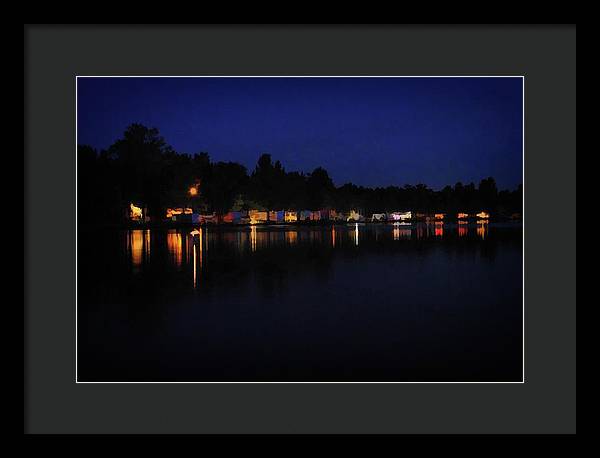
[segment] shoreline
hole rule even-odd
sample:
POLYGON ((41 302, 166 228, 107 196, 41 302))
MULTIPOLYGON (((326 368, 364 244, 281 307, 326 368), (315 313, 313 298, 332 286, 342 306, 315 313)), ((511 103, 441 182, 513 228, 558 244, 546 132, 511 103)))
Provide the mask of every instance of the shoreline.
MULTIPOLYGON (((83 230, 112 229, 112 230, 155 229, 188 229, 201 227, 206 228, 224 229, 231 228, 270 227, 329 227, 337 225, 351 225, 355 224, 366 225, 392 225, 399 222, 399 226, 409 227, 413 227, 417 224, 452 224, 456 225, 463 224, 477 224, 481 220, 474 219, 462 220, 454 219, 450 220, 436 221, 414 220, 404 223, 396 221, 335 221, 331 220, 315 221, 287 222, 263 222, 254 224, 246 223, 210 223, 172 222, 128 223, 104 225, 84 223, 79 224, 78 229, 83 230)), ((490 218, 485 220, 488 224, 493 223, 522 223, 521 219, 517 220, 513 220, 509 218, 490 218)))

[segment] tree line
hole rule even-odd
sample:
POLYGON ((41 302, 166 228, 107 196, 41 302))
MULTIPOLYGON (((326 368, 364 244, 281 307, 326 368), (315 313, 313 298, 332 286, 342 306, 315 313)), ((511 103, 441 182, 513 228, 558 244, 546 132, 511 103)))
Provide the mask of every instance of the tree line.
POLYGON ((349 183, 336 187, 325 168, 318 167, 309 173, 287 171, 278 160, 274 162, 269 154, 262 154, 251 172, 237 162, 212 162, 208 153, 202 152, 191 155, 176 152, 155 129, 132 123, 121 137, 106 149, 99 151, 87 145, 78 145, 78 213, 81 222, 96 222, 119 223, 126 217, 130 201, 145 208, 152 219, 161 219, 169 207, 191 207, 200 212, 223 214, 232 210, 293 210, 333 208, 339 211, 359 210, 364 215, 402 210, 417 212, 465 212, 470 213, 485 210, 497 215, 508 215, 522 211, 522 184, 517 189, 499 191, 492 177, 483 179, 478 185, 457 183, 435 192, 424 184, 370 188, 349 183), (197 189, 196 193, 190 192, 191 188, 197 189))

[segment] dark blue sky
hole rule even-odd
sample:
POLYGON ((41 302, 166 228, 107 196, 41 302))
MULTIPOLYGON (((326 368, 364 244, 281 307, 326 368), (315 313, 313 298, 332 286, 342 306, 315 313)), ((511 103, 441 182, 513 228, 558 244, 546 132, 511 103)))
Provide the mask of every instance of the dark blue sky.
POLYGON ((237 161, 253 169, 260 154, 266 152, 281 161, 286 170, 311 171, 318 166, 326 168, 337 186, 347 182, 368 186, 398 185, 424 183, 435 189, 461 181, 478 183, 483 177, 494 176, 500 189, 515 188, 522 180, 522 78, 78 78, 78 142, 103 149, 120 137, 128 125, 134 122, 158 128, 167 142, 178 152, 208 152, 212 160, 237 161))

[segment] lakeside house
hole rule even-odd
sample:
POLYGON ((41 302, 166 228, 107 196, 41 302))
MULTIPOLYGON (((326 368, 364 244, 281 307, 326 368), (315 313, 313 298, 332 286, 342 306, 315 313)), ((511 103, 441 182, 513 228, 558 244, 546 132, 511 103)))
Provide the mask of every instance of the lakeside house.
MULTIPOLYGON (((332 221, 362 222, 366 221, 375 222, 391 222, 408 224, 412 221, 423 221, 430 223, 442 224, 447 217, 447 213, 414 213, 410 211, 396 211, 388 213, 372 213, 370 217, 366 218, 357 209, 344 213, 331 208, 326 208, 319 210, 262 210, 254 209, 247 211, 240 210, 227 212, 223 215, 195 213, 191 207, 166 208, 166 219, 174 222, 198 224, 250 224, 307 222, 332 221)), ((141 206, 130 203, 128 211, 128 217, 130 221, 141 222, 147 222, 151 219, 146 215, 147 210, 141 206)), ((476 218, 481 221, 490 219, 490 213, 482 210, 478 213, 459 212, 455 214, 457 221, 464 223, 471 218, 476 218)), ((513 213, 510 218, 516 220, 521 218, 521 213, 513 213)))
POLYGON ((268 221, 268 212, 266 211, 254 210, 249 210, 248 215, 248 216, 250 220, 250 224, 253 224, 264 223, 268 221))
POLYGON ((176 220, 174 217, 181 215, 189 214, 189 215, 193 214, 193 212, 192 208, 187 207, 183 208, 184 207, 179 207, 177 208, 167 208, 166 213, 166 218, 176 220))
POLYGON ((166 213, 166 218, 174 222, 195 223, 200 223, 200 215, 193 212, 192 208, 186 207, 178 207, 176 208, 167 208, 166 213))
POLYGON ((412 219, 412 212, 410 211, 405 211, 403 212, 393 212, 388 214, 387 219, 393 221, 407 221, 412 219))
POLYGON ((280 223, 285 221, 285 211, 281 210, 279 211, 269 211, 269 221, 271 222, 275 222, 280 223))
POLYGON ((311 220, 313 212, 308 210, 301 210, 298 219, 300 221, 307 221, 311 220))
POLYGON ((240 224, 242 219, 243 215, 241 211, 230 211, 223 216, 223 222, 225 223, 240 224))
POLYGON ((333 220, 331 211, 333 210, 326 208, 324 209, 319 210, 320 215, 320 219, 324 221, 328 221, 333 220))
POLYGON ((212 213, 213 214, 200 214, 199 216, 199 220, 200 224, 215 224, 218 222, 218 218, 216 214, 212 213))
POLYGON ((284 221, 287 222, 295 222, 298 220, 296 211, 285 211, 284 217, 284 221))
POLYGON ((137 206, 132 203, 130 203, 129 210, 129 219, 132 221, 141 223, 148 220, 148 217, 144 218, 144 213, 142 207, 137 206))
POLYGON ((364 221, 364 216, 361 215, 361 214, 354 210, 351 210, 346 219, 349 222, 353 221, 354 222, 364 221))
POLYGON ((334 209, 328 208, 320 210, 321 218, 321 220, 336 221, 343 219, 343 215, 335 210, 336 209, 334 209))

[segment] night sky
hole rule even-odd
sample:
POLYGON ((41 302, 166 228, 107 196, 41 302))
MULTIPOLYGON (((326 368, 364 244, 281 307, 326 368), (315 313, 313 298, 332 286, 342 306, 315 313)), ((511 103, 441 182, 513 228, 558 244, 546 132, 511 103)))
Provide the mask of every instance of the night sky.
POLYGON ((252 171, 260 154, 269 152, 275 160, 280 160, 287 171, 311 171, 318 166, 325 167, 337 186, 350 181, 358 185, 380 186, 424 183, 435 189, 458 182, 478 184, 483 177, 494 176, 500 189, 513 189, 522 182, 522 78, 80 78, 78 82, 78 143, 104 149, 120 137, 128 125, 135 122, 158 128, 162 136, 176 151, 185 153, 208 152, 212 161, 238 161, 252 171))

